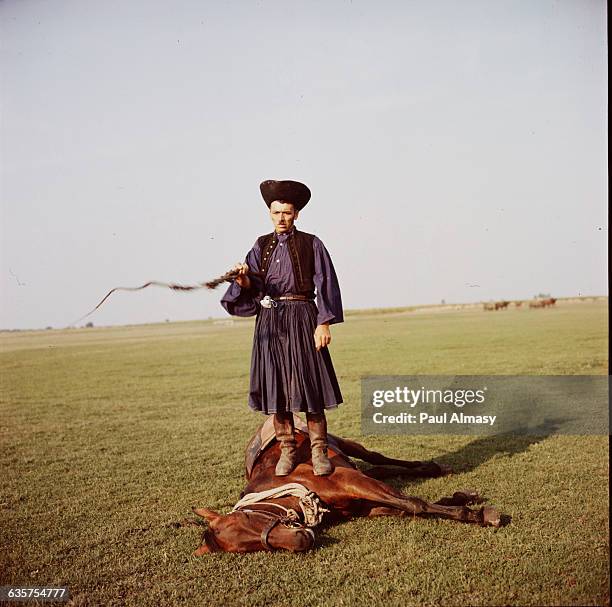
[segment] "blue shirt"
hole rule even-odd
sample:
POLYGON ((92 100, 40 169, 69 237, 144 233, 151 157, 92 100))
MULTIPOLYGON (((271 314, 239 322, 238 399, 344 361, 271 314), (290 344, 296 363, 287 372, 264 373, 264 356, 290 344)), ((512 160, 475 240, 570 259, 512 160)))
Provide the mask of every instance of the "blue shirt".
MULTIPOLYGON (((295 293, 295 280, 287 243, 290 233, 278 234, 278 243, 267 271, 264 284, 261 277, 249 276, 252 286, 248 289, 243 289, 234 281, 229 287, 221 300, 221 304, 228 313, 237 316, 252 316, 258 313, 259 302, 265 294, 275 298, 287 293, 295 293)), ((330 256, 322 242, 315 236, 313 240, 314 264, 313 280, 316 293, 316 304, 318 309, 317 324, 327 323, 332 324, 343 322, 343 314, 341 296, 337 277, 330 256)), ((246 257, 245 262, 251 271, 258 272, 260 268, 261 252, 257 240, 246 257)))

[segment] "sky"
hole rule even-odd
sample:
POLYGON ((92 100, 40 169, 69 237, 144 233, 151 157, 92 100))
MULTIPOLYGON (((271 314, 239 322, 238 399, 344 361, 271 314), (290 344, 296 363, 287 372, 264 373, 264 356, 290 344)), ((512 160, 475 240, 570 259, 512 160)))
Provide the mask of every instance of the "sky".
MULTIPOLYGON (((339 277, 345 309, 530 298, 542 292, 558 297, 607 294, 607 84, 606 3, 592 0, 337 1, 87 0, 4 0, 0 2, 1 92, 0 329, 62 328, 89 311, 114 286, 138 286, 149 280, 194 284, 219 276, 244 257, 257 237, 273 229, 258 187, 264 179, 292 179, 306 182, 314 195, 299 217, 297 228, 318 235, 329 250, 339 277)), ((182 293, 152 288, 134 293, 115 292, 89 320, 97 326, 223 317, 222 290, 182 293)))

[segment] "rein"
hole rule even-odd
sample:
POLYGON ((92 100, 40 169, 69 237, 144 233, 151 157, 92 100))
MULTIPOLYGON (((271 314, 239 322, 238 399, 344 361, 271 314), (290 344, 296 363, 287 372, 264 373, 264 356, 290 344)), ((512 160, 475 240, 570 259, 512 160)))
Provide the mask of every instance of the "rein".
MULTIPOLYGON (((299 505, 303 513, 305 526, 310 527, 314 527, 320 524, 323 518, 324 513, 330 511, 322 505, 319 496, 299 483, 289 483, 282 486, 259 492, 246 494, 234 507, 232 512, 253 505, 263 503, 265 499, 291 496, 299 498, 299 505)), ((283 507, 277 504, 271 504, 287 511, 286 514, 290 512, 283 507)), ((292 511, 295 515, 297 518, 297 513, 292 511)))

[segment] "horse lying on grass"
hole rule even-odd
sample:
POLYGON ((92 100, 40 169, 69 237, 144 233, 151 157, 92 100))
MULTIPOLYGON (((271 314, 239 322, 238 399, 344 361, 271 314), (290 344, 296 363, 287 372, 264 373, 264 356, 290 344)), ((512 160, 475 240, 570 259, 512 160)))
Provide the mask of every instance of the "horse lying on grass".
POLYGON ((312 529, 325 520, 330 522, 357 516, 377 516, 388 515, 403 516, 438 517, 485 526, 500 527, 502 518, 495 508, 486 506, 474 511, 466 505, 483 501, 475 491, 459 491, 434 503, 400 493, 380 480, 391 476, 426 477, 438 477, 449 473, 450 469, 433 462, 407 461, 389 458, 368 450, 356 442, 328 435, 329 446, 328 453, 335 470, 328 476, 314 476, 312 468, 307 427, 301 419, 294 415, 298 453, 298 464, 288 476, 275 477, 275 467, 280 454, 280 446, 275 440, 271 415, 251 439, 247 448, 246 465, 247 485, 231 514, 223 515, 204 508, 193 508, 194 513, 206 519, 210 525, 203 535, 201 544, 194 553, 198 556, 212 552, 248 552, 281 549, 297 552, 308 550, 314 545, 315 536, 312 529), (376 465, 365 471, 358 470, 348 457, 354 457, 376 465))

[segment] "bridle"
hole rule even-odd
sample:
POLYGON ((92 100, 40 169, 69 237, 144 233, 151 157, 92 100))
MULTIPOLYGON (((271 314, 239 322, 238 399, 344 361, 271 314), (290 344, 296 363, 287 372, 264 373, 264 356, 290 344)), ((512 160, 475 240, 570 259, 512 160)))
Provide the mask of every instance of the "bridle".
MULTIPOLYGON (((261 543, 266 550, 271 551, 275 549, 269 542, 269 535, 278 524, 287 528, 302 531, 310 538, 310 547, 314 546, 315 536, 312 528, 320 524, 325 513, 331 511, 322 504, 318 495, 299 483, 288 483, 281 486, 259 492, 249 493, 243 496, 233 508, 229 514, 240 512, 263 517, 267 520, 260 535, 261 543), (265 500, 290 496, 297 498, 301 516, 295 509, 265 500), (264 507, 272 507, 277 509, 281 512, 272 512, 264 507)), ((215 550, 222 550, 214 538, 206 531, 203 538, 209 547, 213 546, 215 550)))
POLYGON ((314 543, 315 537, 314 532, 299 520, 299 516, 295 510, 286 508, 284 506, 270 502, 260 502, 247 507, 237 507, 233 512, 243 512, 249 514, 260 515, 270 520, 266 523, 260 535, 261 542, 264 548, 269 551, 275 550, 270 544, 268 540, 269 535, 276 525, 280 524, 284 527, 303 531, 307 534, 311 541, 310 548, 314 543), (264 505, 276 507, 285 512, 281 514, 272 512, 263 509, 253 508, 257 505, 264 505))
POLYGON ((316 494, 300 483, 288 483, 268 490, 245 494, 234 507, 232 512, 244 512, 258 514, 268 518, 269 522, 265 526, 261 534, 261 542, 266 550, 272 550, 268 540, 269 534, 276 525, 281 524, 288 528, 301 529, 311 538, 310 548, 314 543, 315 536, 312 528, 321 523, 325 512, 330 512, 321 502, 320 498, 316 494), (302 513, 301 518, 296 510, 265 500, 271 498, 280 498, 289 496, 296 497, 302 513), (279 509, 281 514, 258 508, 261 506, 269 506, 279 509))

